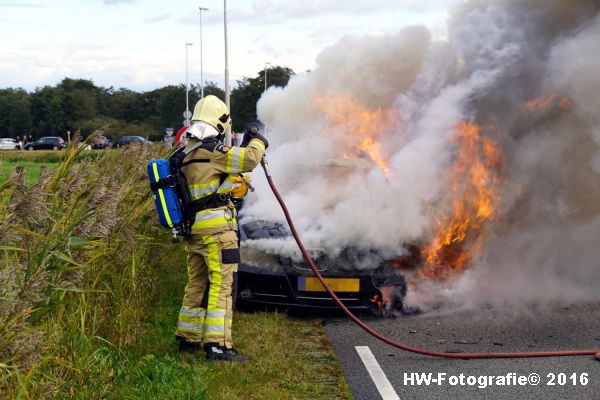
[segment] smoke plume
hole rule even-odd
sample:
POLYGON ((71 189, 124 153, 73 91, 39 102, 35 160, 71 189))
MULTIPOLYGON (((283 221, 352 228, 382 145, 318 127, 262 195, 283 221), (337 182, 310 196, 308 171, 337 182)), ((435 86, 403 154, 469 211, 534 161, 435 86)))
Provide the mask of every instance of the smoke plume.
MULTIPOLYGON (((426 28, 419 26, 401 29, 395 36, 346 37, 321 52, 314 71, 293 77, 286 88, 270 88, 258 103, 259 118, 268 126, 270 164, 274 177, 309 247, 335 255, 348 247, 382 250, 390 257, 402 257, 409 245, 423 246, 435 239, 441 213, 452 211, 458 195, 446 178, 457 158, 457 126, 465 120, 479 125, 484 135, 499 147, 503 160, 496 173, 501 179, 494 194, 495 216, 481 225, 482 241, 472 240, 470 268, 444 283, 426 280, 414 273, 417 286, 408 299, 421 306, 441 301, 460 306, 485 303, 498 304, 599 299, 600 257, 600 171, 600 45, 600 3, 594 0, 471 0, 451 11, 447 39, 434 41, 426 28)), ((245 217, 281 221, 282 215, 260 174, 256 174, 258 191, 249 201, 245 217)), ((270 246, 292 252, 291 248, 280 243, 270 246)))

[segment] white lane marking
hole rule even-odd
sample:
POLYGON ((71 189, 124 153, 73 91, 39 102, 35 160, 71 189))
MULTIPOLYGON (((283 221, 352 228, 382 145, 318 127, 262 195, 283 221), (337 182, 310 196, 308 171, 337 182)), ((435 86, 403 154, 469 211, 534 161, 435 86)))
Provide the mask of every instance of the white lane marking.
POLYGON ((372 379, 383 400, 399 400, 399 397, 371 351, 368 346, 355 346, 356 350, 372 379))

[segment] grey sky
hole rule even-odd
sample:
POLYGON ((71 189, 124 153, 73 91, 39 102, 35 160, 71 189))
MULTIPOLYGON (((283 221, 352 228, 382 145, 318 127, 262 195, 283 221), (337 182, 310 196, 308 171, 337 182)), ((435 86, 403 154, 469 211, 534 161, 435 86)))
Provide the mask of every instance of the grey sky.
MULTIPOLYGON (((190 82, 198 82, 200 77, 199 16, 198 6, 210 8, 203 15, 204 78, 222 83, 224 63, 223 34, 223 0, 192 1, 188 0, 40 0, 22 2, 0 0, 0 35, 7 39, 0 48, 0 87, 22 87, 31 90, 38 86, 55 84, 65 77, 91 79, 103 86, 127 87, 136 90, 148 90, 168 84, 182 83, 185 79, 185 42, 195 44, 188 49, 190 82)), ((461 0, 307 0, 302 2, 278 0, 229 0, 228 5, 230 73, 233 81, 244 76, 253 76, 268 62, 274 65, 286 65, 298 71, 314 68, 316 57, 322 49, 347 35, 379 35, 394 32, 406 25, 423 24, 431 28, 435 35, 443 34, 448 9, 461 0)))

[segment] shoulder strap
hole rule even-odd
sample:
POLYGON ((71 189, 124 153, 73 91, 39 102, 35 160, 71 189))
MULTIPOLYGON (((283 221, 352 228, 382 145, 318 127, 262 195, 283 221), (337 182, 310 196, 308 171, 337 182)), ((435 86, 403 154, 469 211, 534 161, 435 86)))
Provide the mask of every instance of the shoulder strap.
POLYGON ((189 149, 188 150, 184 149, 183 154, 184 152, 184 157, 191 153, 197 149, 203 146, 204 144, 203 142, 199 142, 193 146, 189 149))
MULTIPOLYGON (((190 154, 196 150, 200 148, 213 152, 219 145, 219 143, 215 141, 216 142, 210 141, 212 142, 199 142, 187 150, 184 150, 183 155, 182 161, 190 154)), ((180 167, 182 167, 194 163, 208 163, 212 160, 208 159, 195 159, 183 162, 182 162, 180 167)))

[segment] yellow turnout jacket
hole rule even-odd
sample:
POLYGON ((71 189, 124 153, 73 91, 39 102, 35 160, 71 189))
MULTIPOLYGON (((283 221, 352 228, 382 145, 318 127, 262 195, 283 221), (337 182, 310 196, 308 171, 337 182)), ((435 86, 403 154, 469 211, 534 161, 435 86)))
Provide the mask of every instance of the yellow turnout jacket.
MULTIPOLYGON (((234 185, 233 178, 239 174, 252 171, 260 162, 265 150, 265 146, 261 140, 256 138, 251 140, 246 148, 234 146, 230 148, 220 144, 216 145, 212 151, 204 146, 197 149, 184 158, 182 171, 186 177, 193 200, 203 199, 216 193, 225 195, 230 193, 234 185)), ((228 230, 237 230, 237 215, 232 202, 222 207, 204 209, 196 213, 191 233, 195 235, 209 235, 228 230)), ((197 140, 190 140, 187 145, 188 149, 197 144, 197 140)))

